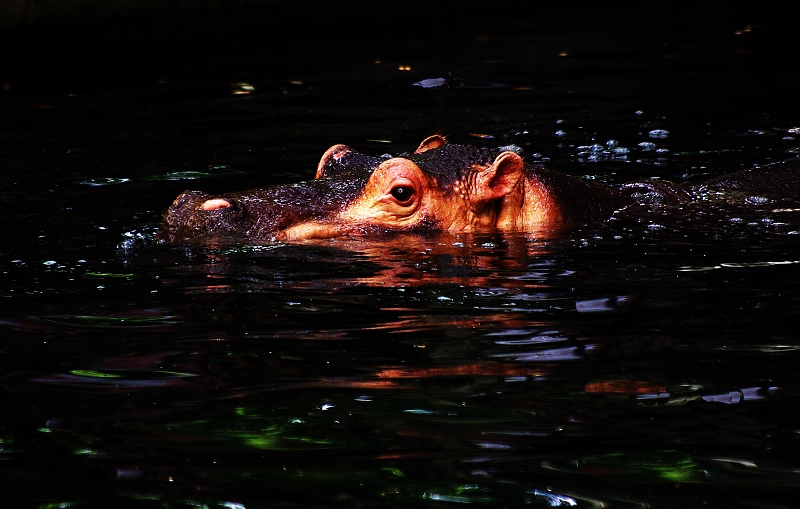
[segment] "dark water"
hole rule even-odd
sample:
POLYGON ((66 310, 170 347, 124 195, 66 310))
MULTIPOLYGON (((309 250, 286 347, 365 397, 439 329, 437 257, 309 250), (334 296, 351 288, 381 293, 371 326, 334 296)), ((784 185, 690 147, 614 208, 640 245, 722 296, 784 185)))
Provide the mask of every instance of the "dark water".
POLYGON ((263 9, 20 30, 2 36, 24 46, 3 63, 0 194, 5 205, 0 257, 0 402, 0 507, 517 507, 797 507, 800 478, 799 294, 800 216, 773 204, 679 218, 651 214, 546 240, 514 235, 410 235, 286 244, 167 246, 152 241, 161 214, 183 188, 222 191, 309 178, 326 147, 344 142, 366 153, 406 152, 432 132, 445 132, 454 142, 522 147, 526 156, 567 172, 612 183, 654 176, 689 182, 798 155, 797 21, 786 15, 733 8, 683 11, 662 7, 550 7, 520 12, 517 5, 461 8, 458 20, 447 3, 386 6, 272 3, 263 9))

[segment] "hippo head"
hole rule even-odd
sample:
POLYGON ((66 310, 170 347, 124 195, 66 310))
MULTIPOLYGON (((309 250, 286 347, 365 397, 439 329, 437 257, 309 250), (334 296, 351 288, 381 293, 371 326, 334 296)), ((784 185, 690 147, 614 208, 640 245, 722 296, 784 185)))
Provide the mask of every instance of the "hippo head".
POLYGON ((424 140, 414 153, 399 157, 374 157, 361 154, 344 145, 336 145, 327 150, 318 164, 315 179, 294 184, 280 185, 238 193, 211 195, 196 191, 186 191, 177 198, 164 216, 160 238, 169 241, 230 237, 258 240, 296 240, 333 237, 346 234, 364 234, 387 231, 430 230, 474 231, 494 228, 501 212, 500 201, 516 187, 523 174, 523 161, 515 152, 499 152, 468 146, 448 145, 441 136, 435 135, 424 140))

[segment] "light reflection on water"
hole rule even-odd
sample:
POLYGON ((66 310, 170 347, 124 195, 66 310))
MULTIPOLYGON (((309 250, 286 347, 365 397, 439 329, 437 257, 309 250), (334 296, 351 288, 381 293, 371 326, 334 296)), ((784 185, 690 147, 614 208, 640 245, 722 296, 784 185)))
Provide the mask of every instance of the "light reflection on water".
POLYGON ((281 50, 237 64, 234 52, 224 52, 225 70, 211 77, 204 57, 199 82, 142 74, 147 86, 123 81, 125 89, 43 98, 15 82, 2 90, 9 135, 0 139, 13 179, 0 190, 8 214, 0 254, 0 387, 4 410, 0 419, 0 507, 180 507, 246 509, 265 507, 520 507, 772 507, 796 505, 798 474, 798 230, 798 207, 741 195, 751 209, 643 209, 564 236, 420 234, 301 243, 157 245, 153 240, 159 216, 184 187, 226 190, 308 178, 324 149, 337 142, 374 154, 406 151, 435 129, 447 130, 456 141, 519 148, 528 159, 601 182, 619 183, 650 176, 689 181, 798 154, 792 61, 759 60, 761 26, 735 35, 717 10, 692 34, 624 20, 626 13, 601 6, 608 18, 586 11, 534 19, 500 10, 502 24, 476 23, 481 33, 467 39, 445 29, 448 44, 438 39, 439 17, 418 15, 412 23, 364 23, 368 30, 348 30, 354 11, 335 20, 335 34, 310 51, 270 43, 250 47, 281 50), (383 30, 411 30, 430 18, 437 31, 413 33, 420 50, 414 63, 383 30), (414 87, 449 60, 465 86, 414 87), (351 41, 363 33, 393 42, 388 55, 376 55, 375 45, 351 41), (468 58, 447 59, 449 44, 477 51, 468 58), (508 88, 478 87, 482 83, 510 83, 508 88), (593 23, 570 25, 575 16, 593 23))

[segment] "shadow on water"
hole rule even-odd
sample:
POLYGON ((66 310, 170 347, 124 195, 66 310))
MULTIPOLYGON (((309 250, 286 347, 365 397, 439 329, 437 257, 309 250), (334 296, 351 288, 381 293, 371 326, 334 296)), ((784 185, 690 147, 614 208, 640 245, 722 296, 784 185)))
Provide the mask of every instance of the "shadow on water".
POLYGON ((692 14, 663 6, 569 8, 549 6, 536 12, 464 9, 483 23, 454 24, 447 3, 380 7, 345 1, 334 14, 314 2, 301 14, 289 1, 229 10, 106 18, 78 26, 37 22, 0 35, 28 47, 1 63, 0 128, 0 195, 7 206, 0 252, 0 507, 450 507, 467 504, 485 507, 778 507, 795 505, 798 493, 798 280, 800 218, 795 208, 767 201, 742 210, 640 210, 561 236, 410 234, 297 243, 159 244, 153 241, 160 216, 178 193, 188 188, 219 192, 310 178, 322 152, 336 142, 370 154, 406 152, 436 130, 456 141, 488 146, 515 144, 529 160, 580 176, 614 184, 649 176, 693 183, 737 169, 798 156, 795 21, 779 14, 697 6, 692 14), (275 40, 277 30, 300 19, 294 40, 275 40), (106 41, 115 59, 101 56, 96 41, 106 41))

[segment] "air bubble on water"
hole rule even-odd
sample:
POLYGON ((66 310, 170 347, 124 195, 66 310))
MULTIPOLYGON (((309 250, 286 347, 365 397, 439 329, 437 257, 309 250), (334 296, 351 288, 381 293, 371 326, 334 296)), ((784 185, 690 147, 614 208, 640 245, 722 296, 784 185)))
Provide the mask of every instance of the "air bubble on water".
POLYGON ((424 79, 420 81, 413 83, 413 86, 418 86, 424 88, 433 88, 444 87, 448 86, 448 81, 444 78, 431 78, 427 79, 424 79))
POLYGON ((652 151, 656 149, 656 147, 655 143, 649 142, 640 142, 638 145, 641 150, 644 151, 652 151))
POLYGON ((769 200, 765 197, 761 196, 749 196, 745 201, 750 204, 757 205, 762 205, 768 203, 769 200))
POLYGON ((554 135, 557 137, 562 137, 566 136, 566 132, 562 130, 558 129, 560 130, 555 131, 554 135))
POLYGON ((669 135, 669 131, 664 129, 653 129, 655 130, 651 130, 648 134, 649 137, 655 139, 664 139, 668 137, 669 135))
POLYGON ((153 229, 143 230, 145 231, 133 230, 121 233, 124 238, 117 245, 117 249, 125 253, 129 253, 138 247, 136 246, 145 245, 155 241, 157 229, 153 228, 153 229))
POLYGON ((86 185, 96 187, 111 185, 115 185, 130 182, 132 179, 126 178, 104 177, 106 178, 92 178, 83 180, 76 182, 81 185, 86 185))
POLYGON ((125 252, 129 252, 134 249, 135 245, 135 240, 131 239, 127 239, 127 240, 122 241, 118 244, 117 248, 125 252))
POLYGON ((578 146, 578 157, 582 160, 590 162, 594 162, 606 160, 627 160, 627 155, 630 151, 628 148, 619 146, 617 140, 608 140, 604 145, 596 144, 578 146))
POLYGON ((196 171, 180 171, 172 172, 161 175, 157 177, 151 178, 154 180, 166 180, 170 181, 179 180, 189 180, 200 179, 205 177, 208 175, 204 172, 196 171))
POLYGON ((518 146, 513 144, 508 144, 510 145, 504 145, 497 148, 501 151, 510 151, 518 154, 522 152, 523 150, 522 148, 518 146))

